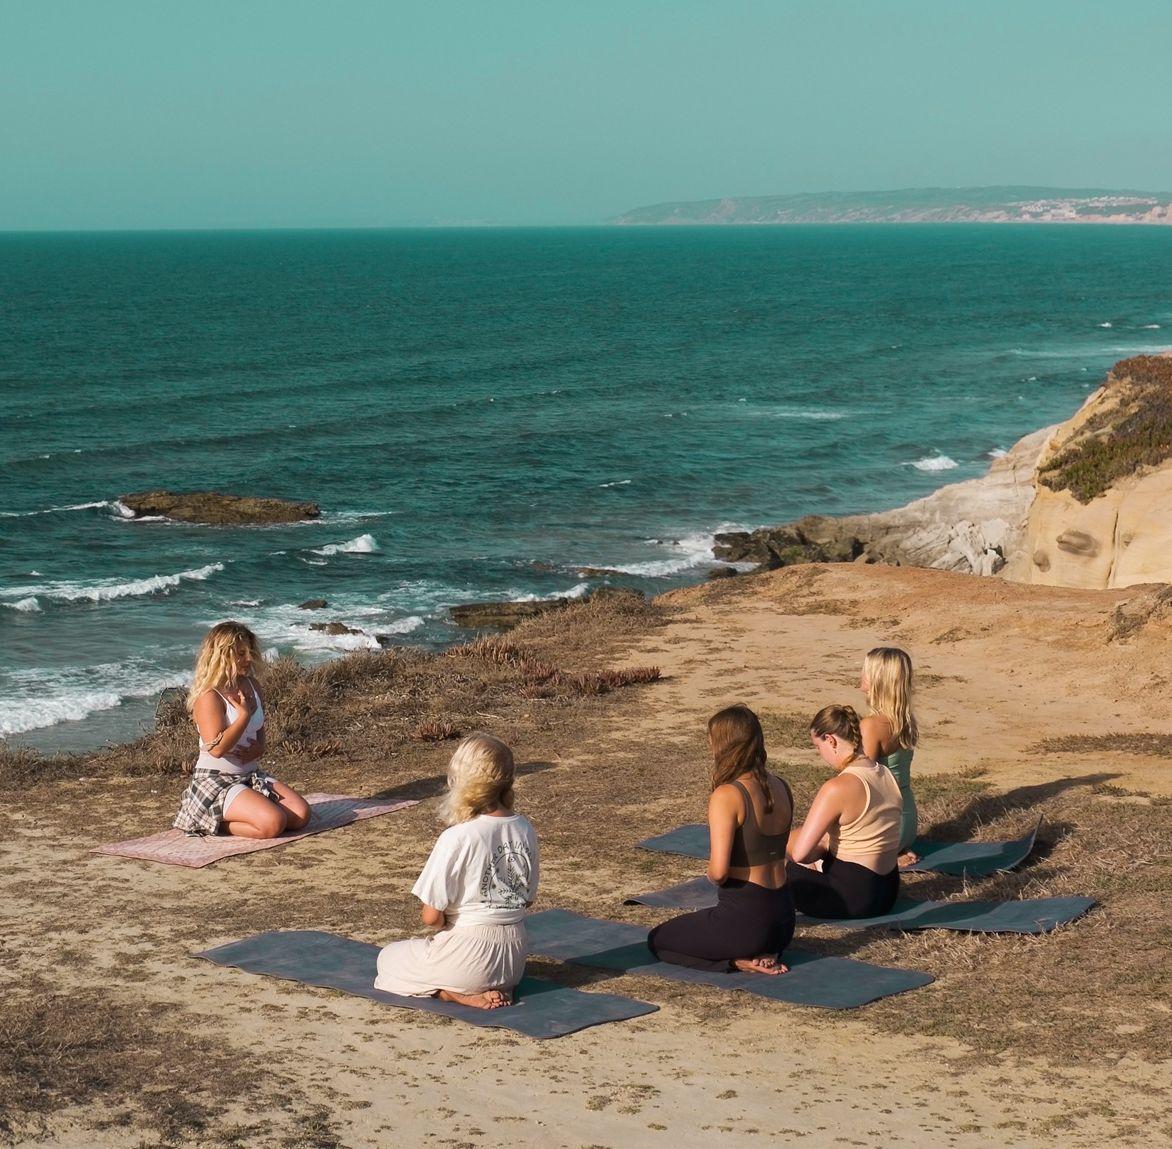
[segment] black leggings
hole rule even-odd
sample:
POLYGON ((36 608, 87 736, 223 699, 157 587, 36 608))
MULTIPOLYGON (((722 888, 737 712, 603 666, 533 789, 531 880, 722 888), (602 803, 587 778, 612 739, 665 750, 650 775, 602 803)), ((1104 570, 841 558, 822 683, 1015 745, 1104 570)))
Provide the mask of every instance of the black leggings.
POLYGON ((795 926, 794 904, 787 886, 774 890, 743 880, 729 879, 718 890, 718 903, 716 907, 680 916, 663 923, 649 933, 648 945, 659 960, 705 971, 729 971, 734 960, 780 954, 791 941, 795 926))
POLYGON ((888 913, 897 898, 900 885, 900 875, 898 866, 887 875, 880 875, 861 865, 829 856, 824 859, 821 872, 800 865, 791 860, 787 864, 787 879, 797 910, 812 917, 835 919, 871 917, 888 913))

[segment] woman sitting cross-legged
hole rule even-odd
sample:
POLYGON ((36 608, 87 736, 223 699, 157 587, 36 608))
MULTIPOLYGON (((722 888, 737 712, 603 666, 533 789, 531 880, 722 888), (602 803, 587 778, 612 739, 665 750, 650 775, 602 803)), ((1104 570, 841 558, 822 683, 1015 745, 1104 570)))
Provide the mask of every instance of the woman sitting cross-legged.
POLYGON ((713 759, 708 815, 711 843, 707 877, 718 886, 718 906, 668 920, 651 931, 647 944, 660 960, 701 970, 783 973, 788 969, 777 959, 794 936, 795 908, 787 885, 786 849, 792 818, 792 795, 786 782, 766 772, 767 755, 759 719, 747 706, 738 705, 721 710, 708 723, 708 738, 713 759))
POLYGON ((535 901, 539 874, 538 842, 532 824, 513 809, 514 760, 508 745, 481 732, 462 740, 448 766, 448 795, 441 809, 449 827, 441 833, 411 893, 422 902, 421 915, 424 925, 439 928, 433 936, 392 942, 378 953, 375 989, 406 996, 430 996, 487 1010, 511 1004, 512 992, 523 975, 528 948, 524 919, 526 909, 535 901))
POLYGON ((801 827, 795 830, 790 842, 789 883, 797 910, 811 916, 835 919, 869 917, 889 913, 901 885, 898 864, 903 803, 899 785, 888 768, 863 755, 859 716, 850 706, 828 706, 817 712, 811 726, 811 739, 822 758, 837 774, 821 786, 801 827))
POLYGON ((227 620, 212 627, 201 644, 187 701, 199 734, 199 754, 173 826, 189 834, 214 834, 222 830, 231 835, 256 839, 275 838, 287 830, 302 830, 310 820, 310 809, 303 796, 256 766, 266 750, 264 700, 253 673, 260 662, 259 644, 255 634, 241 623, 227 620))

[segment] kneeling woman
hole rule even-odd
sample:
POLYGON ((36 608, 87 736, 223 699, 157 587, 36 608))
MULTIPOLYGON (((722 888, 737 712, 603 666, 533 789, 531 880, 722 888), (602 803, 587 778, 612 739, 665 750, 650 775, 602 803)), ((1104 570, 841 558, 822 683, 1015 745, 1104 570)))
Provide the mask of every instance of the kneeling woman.
POLYGON ((420 901, 423 925, 439 928, 434 936, 393 942, 378 953, 376 988, 402 996, 431 996, 488 1010, 512 1003, 512 991, 523 975, 528 946, 524 922, 526 908, 535 901, 539 874, 538 842, 531 823, 513 810, 514 760, 508 745, 487 734, 472 734, 459 745, 448 766, 448 795, 441 810, 449 827, 441 833, 412 892, 420 901))
POLYGON ((836 776, 822 785, 802 826, 795 831, 790 844, 789 883, 797 910, 811 916, 840 919, 876 916, 889 912, 898 894, 900 882, 898 863, 903 803, 899 785, 890 770, 863 755, 859 717, 851 707, 829 705, 818 712, 811 725, 812 742, 825 762, 836 770, 836 776))
POLYGON ((263 701, 259 686, 250 673, 260 661, 259 643, 254 633, 239 622, 227 621, 212 627, 201 645, 187 702, 198 731, 200 753, 173 826, 189 834, 214 834, 222 830, 231 835, 257 839, 275 838, 286 831, 303 829, 310 818, 309 806, 300 795, 256 766, 266 749, 263 701))
POLYGON ((718 712, 708 723, 709 744, 713 759, 708 815, 711 843, 707 877, 719 887, 717 907, 673 918, 652 930, 647 943, 660 960, 701 970, 785 973, 787 968, 777 959, 792 939, 795 921, 794 906, 787 884, 786 846, 792 819, 792 797, 787 783, 765 771, 767 758, 762 730, 756 715, 747 707, 737 705, 718 712))

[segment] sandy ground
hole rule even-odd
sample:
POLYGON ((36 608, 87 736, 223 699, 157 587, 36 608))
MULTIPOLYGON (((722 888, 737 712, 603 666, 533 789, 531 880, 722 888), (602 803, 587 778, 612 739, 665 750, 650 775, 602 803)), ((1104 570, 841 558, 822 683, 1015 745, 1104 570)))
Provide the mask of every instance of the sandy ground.
MULTIPOLYGON (((199 1144, 384 1145, 596 1147, 789 1145, 1088 1146, 1120 1138, 1120 1125, 1146 1145, 1169 1144, 1169 1066, 1127 1058, 1090 1067, 978 1051, 961 1041, 894 1035, 861 1012, 828 1014, 642 979, 581 977, 585 983, 658 1003, 659 1013, 543 1043, 207 965, 189 953, 273 926, 332 929, 381 944, 411 927, 406 895, 435 831, 433 802, 284 848, 192 872, 92 855, 91 845, 160 824, 173 804, 174 780, 128 779, 95 790, 91 782, 62 783, 58 801, 93 803, 95 833, 63 841, 51 813, 13 801, 4 812, 2 881, 7 924, 0 946, 6 984, 32 963, 61 987, 96 982, 179 1008, 242 1050, 241 1085, 272 1066, 295 1122, 314 1104, 329 1109, 330 1129, 293 1134, 244 1106, 195 1139, 199 1144)), ((619 661, 660 665, 666 677, 631 700, 596 709, 580 735, 560 732, 541 750, 552 764, 520 785, 520 802, 540 811, 546 864, 541 902, 644 921, 617 907, 616 889, 645 888, 663 866, 629 850, 633 839, 701 813, 703 797, 690 773, 670 793, 650 790, 637 771, 648 754, 697 753, 706 716, 733 699, 776 713, 808 714, 830 700, 857 702, 857 667, 866 648, 884 641, 906 645, 924 674, 921 710, 925 739, 915 767, 922 774, 983 770, 999 788, 1094 776, 1154 794, 1172 793, 1172 768, 1158 757, 1037 751, 1039 740, 1073 734, 1172 734, 1160 633, 1113 645, 1103 637, 1108 616, 1124 595, 1027 588, 935 572, 845 566, 723 581, 673 595, 667 626, 629 638, 619 661), (603 803, 616 791, 615 837, 584 836, 575 826, 576 802, 603 803)), ((96 1130, 94 1110, 61 1112, 17 1143, 89 1147, 155 1144, 122 1126, 96 1130)), ((982 978, 979 957, 963 976, 982 978)), ((437 768, 450 749, 434 749, 437 768)))

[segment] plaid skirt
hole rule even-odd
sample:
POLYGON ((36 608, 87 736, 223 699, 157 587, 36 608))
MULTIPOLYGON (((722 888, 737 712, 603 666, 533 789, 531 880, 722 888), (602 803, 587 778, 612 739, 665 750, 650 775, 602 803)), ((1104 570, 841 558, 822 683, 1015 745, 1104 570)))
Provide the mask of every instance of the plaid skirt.
POLYGON ((273 801, 277 801, 278 796, 272 785, 277 780, 260 769, 243 775, 196 767, 190 783, 182 798, 179 811, 172 826, 190 835, 202 835, 217 834, 223 821, 224 801, 231 787, 238 784, 244 785, 273 801))

